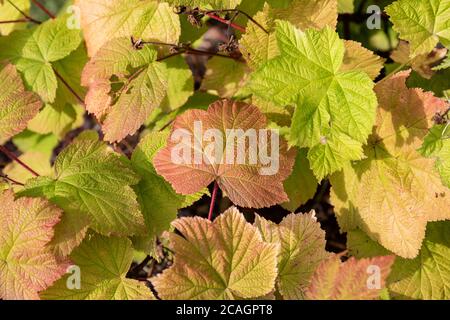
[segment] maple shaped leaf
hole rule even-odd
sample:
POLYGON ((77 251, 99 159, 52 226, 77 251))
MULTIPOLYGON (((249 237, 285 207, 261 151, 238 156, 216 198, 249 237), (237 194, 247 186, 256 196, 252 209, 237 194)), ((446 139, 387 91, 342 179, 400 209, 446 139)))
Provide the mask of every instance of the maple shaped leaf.
POLYGON ((28 125, 28 129, 36 133, 45 134, 51 133, 61 139, 70 131, 81 126, 84 121, 85 108, 80 104, 80 100, 84 99, 86 89, 81 86, 81 73, 85 64, 87 63, 87 55, 84 43, 64 58, 52 63, 53 69, 59 74, 55 99, 53 103, 46 103, 37 116, 32 119, 28 125), (78 99, 75 94, 80 98, 78 99))
POLYGON ((186 207, 190 205, 202 197, 207 192, 206 188, 200 192, 192 195, 181 195, 176 193, 171 186, 162 176, 158 175, 153 165, 153 160, 158 151, 165 146, 170 132, 152 132, 142 138, 133 153, 131 160, 133 168, 142 178, 138 184, 133 188, 137 195, 137 199, 141 206, 141 210, 148 230, 143 238, 133 238, 133 242, 135 249, 137 243, 145 242, 146 239, 154 240, 164 231, 168 230, 172 221, 177 218, 178 209, 186 207))
POLYGON ((400 34, 400 38, 406 40, 410 43, 412 55, 425 54, 431 52, 434 47, 440 42, 445 46, 450 46, 450 0, 398 0, 385 8, 386 13, 390 16, 390 19, 393 23, 393 29, 400 34))
POLYGON ((295 149, 287 150, 286 143, 281 139, 276 132, 266 129, 266 119, 256 106, 230 100, 220 100, 210 105, 207 111, 201 110, 189 110, 177 118, 174 123, 171 136, 166 147, 161 150, 154 158, 154 164, 157 172, 170 182, 176 192, 186 195, 196 193, 215 180, 224 193, 237 205, 255 208, 267 207, 289 200, 283 188, 283 182, 291 173, 295 158, 295 149), (214 133, 214 144, 202 142, 204 132, 207 136, 209 131, 214 133), (174 153, 184 158, 179 161, 173 159, 174 153), (183 133, 182 142, 176 136, 183 133), (252 133, 257 136, 252 139, 252 133))
POLYGON ((367 159, 345 167, 343 171, 332 176, 331 181, 333 186, 332 199, 341 229, 345 231, 358 227, 365 231, 369 236, 394 253, 405 258, 414 258, 418 254, 425 232, 427 221, 435 221, 449 219, 450 196, 448 188, 442 185, 439 175, 434 168, 434 161, 421 156, 417 150, 433 124, 432 120, 435 114, 446 110, 446 102, 420 89, 408 89, 405 82, 411 72, 407 71, 396 74, 388 80, 378 83, 375 89, 380 103, 375 129, 365 150, 367 159), (360 190, 370 190, 369 194, 360 190))
POLYGON ((352 160, 360 160, 363 156, 362 147, 371 131, 375 119, 376 97, 372 89, 374 85, 366 72, 359 70, 346 71, 343 63, 345 51, 345 44, 328 26, 321 30, 308 29, 304 33, 286 22, 277 21, 276 32, 280 55, 264 64, 261 68, 254 72, 249 85, 252 93, 264 99, 279 105, 295 105, 296 109, 293 116, 289 139, 292 144, 310 148, 308 156, 312 169, 319 181, 327 175, 339 170, 352 160))
POLYGON ((0 64, 0 80, 4 87, 0 93, 0 144, 5 142, 12 137, 26 128, 27 124, 38 112, 42 105, 42 103, 37 95, 31 92, 25 90, 22 80, 15 67, 10 64, 0 64))
POLYGON ((386 279, 389 275, 396 256, 386 256, 357 260, 353 257, 342 263, 338 254, 320 264, 312 278, 311 283, 306 294, 308 299, 313 300, 370 300, 379 299, 381 290, 386 286, 386 279))
POLYGON ((81 40, 80 30, 74 29, 69 29, 68 15, 49 20, 30 30, 21 30, 13 32, 9 36, 0 38, 0 60, 8 60, 15 65, 17 69, 21 74, 27 87, 39 94, 44 102, 54 102, 58 85, 57 78, 53 63, 66 57, 80 46, 81 40))
POLYGON ((436 167, 441 176, 442 181, 444 185, 450 188, 450 143, 449 134, 447 133, 448 127, 447 125, 437 125, 432 128, 427 136, 426 136, 423 144, 419 151, 423 156, 431 158, 436 159, 436 167))
POLYGON ((4 191, 0 196, 2 207, 0 218, 0 299, 39 299, 39 292, 45 289, 64 274, 67 266, 63 263, 58 263, 48 247, 49 242, 53 236, 53 226, 58 223, 61 214, 61 210, 44 199, 21 198, 15 201, 13 191, 4 191))
POLYGON ((63 218, 67 215, 74 216, 69 221, 78 219, 82 221, 88 217, 91 226, 95 231, 103 234, 128 235, 139 234, 145 231, 144 223, 135 194, 131 186, 137 184, 139 179, 132 169, 130 164, 122 157, 112 151, 105 143, 98 140, 98 135, 91 131, 86 131, 76 138, 73 143, 63 150, 58 156, 55 162, 53 175, 49 177, 42 176, 28 181, 21 194, 32 196, 44 196, 65 210, 63 218))
POLYGON ((102 47, 84 68, 82 76, 82 84, 89 87, 86 99, 86 107, 87 111, 94 114, 102 123, 102 129, 105 134, 104 140, 112 142, 120 141, 130 134, 134 134, 149 116, 154 108, 160 105, 167 94, 168 78, 168 71, 165 64, 155 61, 157 57, 157 51, 145 46, 142 50, 134 50, 128 38, 118 38, 112 40, 102 47))
POLYGON ((312 275, 320 263, 328 258, 330 254, 325 251, 325 232, 321 230, 320 225, 315 217, 315 212, 305 214, 291 214, 284 218, 281 223, 277 225, 257 215, 255 221, 255 225, 261 233, 264 241, 275 243, 280 245, 280 252, 278 258, 278 270, 277 287, 284 299, 296 300, 305 298, 305 291, 309 285, 312 275))
POLYGON ((246 221, 243 216, 236 208, 232 207, 222 214, 213 222, 198 217, 178 219, 171 224, 183 235, 181 236, 171 232, 170 237, 171 248, 175 253, 174 264, 152 280, 155 287, 162 299, 228 299, 253 298, 265 295, 271 292, 274 287, 277 270, 276 266, 278 250, 277 245, 264 242, 258 230, 246 221))
POLYGON ((279 53, 276 35, 274 31, 275 23, 277 19, 286 21, 303 30, 310 28, 321 29, 327 25, 334 29, 337 23, 337 5, 336 0, 296 0, 290 2, 286 8, 272 8, 266 3, 261 11, 260 11, 253 17, 265 30, 253 23, 249 23, 240 41, 240 48, 243 55, 252 69, 256 69, 268 60, 276 57, 279 53))
MULTIPOLYGON (((393 299, 412 299, 435 300, 446 300, 450 299, 450 263, 448 257, 450 254, 450 221, 444 221, 442 222, 433 222, 428 224, 425 238, 422 245, 419 255, 413 259, 405 259, 397 256, 387 281, 390 294, 393 299)), ((372 240, 363 232, 359 230, 355 230, 348 233, 347 245, 351 254, 359 258, 371 257, 381 255, 392 254, 376 242, 372 240)))
POLYGON ((133 251, 130 240, 125 238, 109 237, 95 234, 87 237, 78 248, 71 253, 70 258, 74 265, 80 273, 80 288, 71 288, 67 285, 71 281, 70 277, 73 276, 70 272, 41 294, 43 299, 54 300, 60 299, 67 300, 148 300, 155 299, 149 288, 142 282, 132 279, 127 279, 126 275, 131 265, 133 257, 133 251))
POLYGON ((173 43, 177 42, 181 32, 179 18, 167 4, 151 0, 120 0, 116 1, 106 0, 76 0, 75 5, 80 9, 81 25, 90 57, 95 56, 99 49, 111 40, 115 38, 125 37, 129 39, 132 36, 149 40, 173 43))

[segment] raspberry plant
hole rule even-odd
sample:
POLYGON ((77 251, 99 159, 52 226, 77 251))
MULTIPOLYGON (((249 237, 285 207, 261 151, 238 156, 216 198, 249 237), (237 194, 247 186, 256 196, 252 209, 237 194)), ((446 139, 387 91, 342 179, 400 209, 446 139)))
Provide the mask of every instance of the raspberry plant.
POLYGON ((283 0, 76 0, 72 1, 2 0, 0 4, 0 169, 0 299, 450 299, 450 130, 449 126, 450 66, 450 0, 283 0), (254 153, 251 143, 234 146, 234 139, 227 139, 212 151, 196 135, 198 122, 208 133, 210 142, 230 132, 270 132, 263 144, 268 154, 254 153), (195 137, 183 146, 204 162, 182 163, 173 160, 179 131, 195 137), (242 163, 224 161, 225 149, 249 155, 242 163), (263 173, 274 153, 277 161, 274 173, 263 173))

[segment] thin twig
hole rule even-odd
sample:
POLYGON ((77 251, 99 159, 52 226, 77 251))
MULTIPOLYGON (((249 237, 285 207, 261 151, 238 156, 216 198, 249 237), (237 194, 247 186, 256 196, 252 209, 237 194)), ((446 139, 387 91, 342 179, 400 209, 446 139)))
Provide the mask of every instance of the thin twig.
POLYGON ((395 69, 387 75, 384 78, 377 82, 377 84, 380 84, 386 81, 396 74, 396 73, 400 71, 405 67, 411 62, 411 60, 407 61, 407 62, 400 65, 395 69))
POLYGON ((230 21, 226 19, 224 19, 218 16, 211 12, 207 12, 206 15, 211 18, 217 21, 221 22, 230 26, 237 30, 238 30, 244 33, 246 32, 246 30, 245 28, 230 21))
POLYGON ((55 15, 50 12, 47 8, 36 0, 32 0, 33 3, 40 9, 48 15, 51 19, 55 19, 55 15))
POLYGON ((35 176, 37 177, 40 176, 37 172, 32 169, 27 165, 23 162, 10 151, 5 147, 0 145, 0 152, 4 153, 5 155, 13 161, 17 162, 19 164, 35 176))
POLYGON ((142 45, 155 45, 168 46, 178 51, 170 54, 157 59, 158 62, 165 60, 172 57, 177 56, 181 54, 187 54, 209 56, 215 56, 228 59, 232 59, 236 61, 243 62, 242 58, 238 58, 223 54, 214 52, 195 49, 185 44, 174 44, 161 42, 147 41, 140 40, 136 41, 131 37, 133 46, 138 49, 142 45))
POLYGON ((173 57, 176 56, 183 54, 185 52, 180 51, 180 52, 173 53, 166 56, 164 56, 160 58, 159 58, 155 61, 160 62, 173 57))
POLYGON ((76 92, 67 82, 53 67, 53 70, 58 79, 63 83, 66 87, 74 96, 78 101, 78 102, 84 106, 84 101, 76 92))
POLYGON ((22 183, 12 178, 11 178, 7 175, 3 173, 0 173, 0 177, 4 178, 5 180, 9 181, 14 184, 17 185, 23 186, 26 185, 22 183))
POLYGON ((218 184, 217 181, 214 181, 213 193, 212 193, 210 206, 208 216, 208 220, 212 221, 212 217, 214 209, 214 207, 217 195, 218 188, 218 184))
POLYGON ((237 61, 242 62, 242 60, 241 58, 237 58, 230 56, 218 53, 194 49, 186 49, 186 51, 185 53, 189 54, 200 55, 204 55, 222 57, 222 58, 231 59, 237 61))
MULTIPOLYGON (((220 13, 221 12, 236 12, 243 15, 250 21, 260 28, 261 29, 266 33, 269 34, 269 31, 267 30, 259 23, 248 14, 245 12, 241 10, 237 9, 223 9, 221 10, 217 10, 207 11, 207 13, 210 12, 220 13)), ((243 33, 244 31, 245 33, 245 29, 246 28, 240 27, 244 29, 243 33)))
POLYGON ((26 18, 22 18, 24 19, 8 20, 4 21, 0 21, 0 24, 18 23, 23 23, 30 22, 30 20, 26 18))
POLYGON ((41 24, 42 22, 37 20, 33 18, 27 14, 13 3, 12 4, 11 0, 6 0, 19 12, 20 12, 22 16, 23 16, 31 22, 38 24, 41 24))

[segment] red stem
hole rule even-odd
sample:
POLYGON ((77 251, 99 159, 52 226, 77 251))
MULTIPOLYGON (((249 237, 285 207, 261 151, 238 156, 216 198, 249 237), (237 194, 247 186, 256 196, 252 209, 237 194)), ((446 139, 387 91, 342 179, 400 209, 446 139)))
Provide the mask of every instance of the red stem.
POLYGON ((1 177, 11 182, 16 185, 25 186, 24 184, 14 179, 9 177, 6 175, 0 173, 0 177, 1 177))
POLYGON ((23 19, 12 20, 0 21, 0 24, 17 23, 22 23, 29 22, 30 20, 25 18, 23 19))
POLYGON ((212 13, 206 13, 207 15, 208 16, 213 19, 223 23, 229 25, 235 29, 239 30, 240 31, 245 33, 246 31, 246 29, 245 28, 241 26, 231 22, 228 20, 222 18, 212 13))
POLYGON ((208 220, 212 221, 212 216, 215 203, 218 189, 218 185, 217 181, 214 181, 214 185, 213 192, 211 197, 211 201, 208 216, 208 220))
POLYGON ((24 163, 17 157, 5 147, 0 145, 0 151, 2 152, 9 158, 13 161, 15 161, 31 173, 35 176, 37 177, 40 176, 37 172, 32 169, 27 165, 24 163))
POLYGON ((80 104, 84 106, 84 101, 75 91, 67 82, 53 67, 53 70, 58 79, 63 83, 66 87, 74 96, 78 101, 80 104))
POLYGON ((15 8, 20 14, 31 22, 38 24, 42 24, 40 23, 42 22, 32 18, 32 17, 28 15, 16 5, 10 0, 7 0, 9 4, 15 8))
POLYGON ((40 9, 48 15, 51 19, 55 19, 55 15, 54 15, 44 6, 36 0, 32 0, 33 3, 40 9))

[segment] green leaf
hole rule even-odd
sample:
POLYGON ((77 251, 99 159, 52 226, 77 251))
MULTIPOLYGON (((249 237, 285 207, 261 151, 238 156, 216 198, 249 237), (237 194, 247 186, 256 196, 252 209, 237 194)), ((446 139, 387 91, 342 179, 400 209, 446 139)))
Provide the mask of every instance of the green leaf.
POLYGON ((292 173, 284 182, 284 188, 290 201, 282 204, 282 207, 294 213, 298 208, 309 200, 313 198, 317 190, 318 182, 309 166, 309 163, 306 157, 307 151, 303 149, 297 152, 296 159, 292 173))
POLYGON ((293 117, 289 141, 297 146, 310 148, 308 157, 315 175, 320 180, 327 175, 339 170, 352 160, 358 160, 363 157, 362 147, 371 131, 375 119, 376 97, 372 89, 374 85, 366 73, 361 71, 342 71, 345 48, 343 42, 334 31, 327 27, 319 31, 311 29, 302 32, 286 22, 278 21, 276 29, 278 44, 281 55, 269 61, 253 74, 250 84, 251 91, 262 98, 280 105, 296 104, 296 109, 293 117))
POLYGON ((78 48, 81 42, 80 30, 67 28, 67 15, 59 18, 50 20, 43 23, 36 28, 31 30, 23 30, 14 32, 8 36, 0 38, 0 60, 8 59, 14 64, 21 73, 27 86, 40 95, 45 102, 53 102, 56 96, 57 80, 52 64, 54 62, 62 59, 78 48))
POLYGON ((61 210, 44 199, 21 198, 15 201, 13 191, 6 191, 0 194, 0 200, 2 204, 2 211, 0 217, 0 299, 39 299, 38 293, 46 288, 65 273, 66 265, 58 263, 48 247, 48 243, 53 236, 53 226, 59 221, 61 210))
POLYGON ((160 108, 166 111, 171 111, 183 106, 194 93, 194 82, 192 72, 182 56, 178 56, 170 59, 165 62, 168 72, 167 91, 166 95, 161 103, 160 108))
POLYGON ((244 216, 234 207, 229 209, 213 222, 198 217, 190 218, 182 218, 173 222, 173 226, 180 232, 182 236, 171 232, 170 237, 171 247, 176 253, 173 265, 151 281, 162 299, 227 299, 254 298, 268 294, 273 290, 277 273, 276 267, 278 250, 277 246, 263 241, 257 229, 245 221, 244 216))
POLYGON ((448 47, 450 44, 450 0, 399 0, 384 9, 386 11, 394 25, 393 28, 400 34, 400 38, 409 41, 411 47, 412 55, 429 53, 439 42, 448 47))
POLYGON ((58 85, 55 100, 52 104, 47 104, 35 118, 29 123, 28 128, 33 131, 42 134, 52 133, 61 138, 63 138, 67 132, 77 127, 81 126, 84 120, 83 116, 85 110, 80 104, 80 99, 84 99, 86 89, 80 85, 82 70, 87 61, 87 55, 84 45, 80 45, 75 51, 71 52, 69 56, 53 63, 53 69, 62 77, 57 79, 58 85), (61 79, 64 79, 65 84, 61 79), (67 87, 70 86, 71 90, 67 87))
POLYGON ((338 0, 338 12, 341 13, 353 13, 354 11, 354 0, 338 0))
POLYGON ((91 226, 95 231, 107 235, 113 233, 117 235, 132 235, 144 232, 144 221, 134 192, 131 186, 138 183, 138 177, 132 169, 130 164, 122 157, 113 152, 104 142, 100 142, 95 132, 88 131, 82 133, 75 141, 60 153, 55 162, 55 173, 50 177, 39 177, 28 182, 21 194, 33 196, 44 196, 65 210, 65 214, 88 218, 91 226))
POLYGON ((157 152, 166 145, 166 142, 169 135, 168 132, 152 132, 141 139, 132 156, 131 161, 134 169, 141 177, 141 181, 134 188, 141 206, 142 213, 148 230, 145 237, 151 239, 155 239, 164 231, 168 230, 172 221, 176 219, 177 215, 178 209, 188 206, 202 197, 203 194, 208 193, 207 189, 190 196, 181 195, 176 193, 171 186, 164 178, 157 174, 153 165, 153 159, 157 152))
POLYGON ((423 145, 419 151, 423 156, 436 159, 436 167, 440 174, 443 184, 450 188, 450 130, 448 125, 437 125, 430 129, 429 134, 425 138, 423 145))
MULTIPOLYGON (((31 164, 34 171, 41 175, 48 175, 52 173, 52 169, 50 163, 50 156, 40 152, 34 151, 30 151, 22 154, 18 157, 23 163, 31 164)), ((20 182, 24 183, 28 180, 35 177, 32 173, 16 162, 9 162, 3 169, 3 173, 7 175, 8 177, 20 182)), ((19 185, 14 185, 14 190, 19 190, 23 187, 19 185)))
POLYGON ((73 106, 69 104, 63 106, 61 105, 57 105, 47 104, 39 113, 39 114, 28 123, 28 129, 37 133, 42 134, 52 133, 56 136, 62 138, 68 132, 78 126, 82 126, 84 119, 84 108, 77 106, 73 106))
POLYGON ((0 80, 3 87, 0 93, 0 144, 2 144, 12 137, 25 129, 28 123, 38 112, 42 105, 42 103, 37 95, 31 92, 26 91, 19 75, 15 67, 10 64, 4 65, 0 63, 0 80))
POLYGON ((321 229, 314 212, 306 214, 291 214, 284 218, 281 223, 277 225, 259 216, 256 216, 255 225, 259 230, 263 236, 264 241, 275 243, 280 245, 280 252, 278 258, 278 269, 277 288, 285 300, 292 300, 305 299, 305 292, 310 283, 311 278, 314 272, 320 263, 328 258, 330 254, 325 251, 325 232, 321 229))
POLYGON ((86 92, 85 88, 81 86, 81 73, 87 61, 87 54, 84 45, 80 45, 77 49, 61 60, 57 61, 52 64, 53 68, 60 76, 57 80, 58 85, 55 100, 52 104, 47 104, 41 111, 29 124, 28 128, 33 131, 42 134, 52 133, 61 138, 63 138, 67 132, 81 126, 84 120, 84 109, 80 104, 84 97, 86 92), (64 84, 61 79, 64 79, 64 84), (71 90, 67 87, 70 86, 71 90))
POLYGON ((23 152, 33 151, 37 151, 40 153, 48 155, 49 159, 53 152, 53 149, 57 146, 58 142, 57 138, 53 134, 42 135, 26 130, 15 136, 12 140, 19 150, 23 152))
POLYGON ((52 300, 60 299, 67 300, 150 300, 155 298, 144 282, 125 278, 132 262, 133 252, 131 245, 131 241, 125 238, 107 237, 96 234, 87 237, 80 246, 74 250, 70 256, 70 259, 75 266, 79 267, 80 273, 81 285, 80 289, 70 289, 67 284, 71 281, 69 278, 71 274, 66 275, 58 281, 51 287, 42 293, 42 298, 52 300))
POLYGON ((206 67, 207 68, 202 83, 201 90, 208 92, 208 93, 217 95, 223 98, 229 98, 233 97, 248 79, 249 69, 246 64, 239 61, 217 57, 213 57, 207 62, 206 67))

